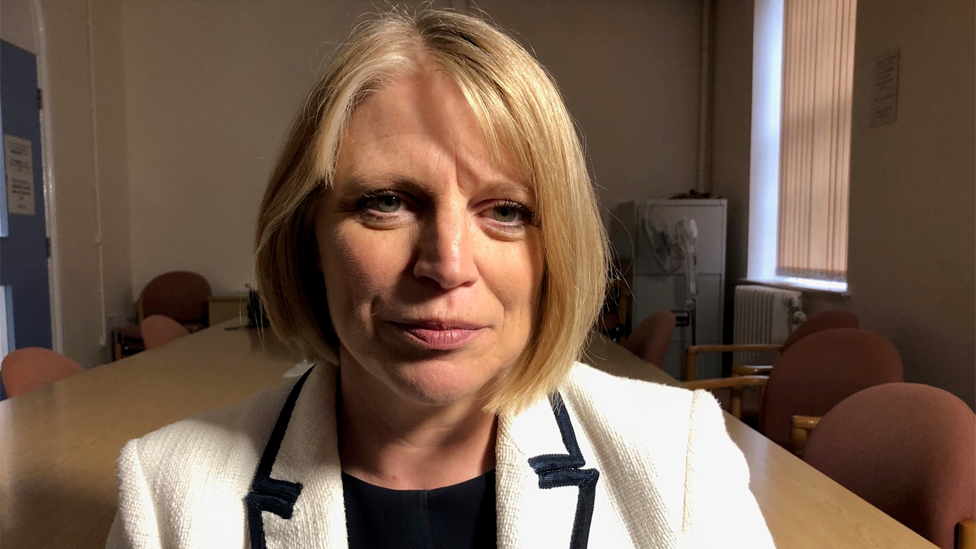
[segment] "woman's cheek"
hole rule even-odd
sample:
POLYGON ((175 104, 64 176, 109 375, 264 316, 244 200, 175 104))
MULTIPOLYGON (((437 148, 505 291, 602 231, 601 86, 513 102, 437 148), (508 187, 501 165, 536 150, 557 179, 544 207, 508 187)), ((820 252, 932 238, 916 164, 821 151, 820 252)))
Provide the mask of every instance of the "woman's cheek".
POLYGON ((351 228, 346 231, 338 231, 336 240, 338 256, 341 266, 337 270, 341 274, 347 292, 355 296, 354 301, 370 301, 396 287, 397 278, 404 272, 412 252, 409 240, 399 230, 385 231, 372 229, 360 226, 351 228))

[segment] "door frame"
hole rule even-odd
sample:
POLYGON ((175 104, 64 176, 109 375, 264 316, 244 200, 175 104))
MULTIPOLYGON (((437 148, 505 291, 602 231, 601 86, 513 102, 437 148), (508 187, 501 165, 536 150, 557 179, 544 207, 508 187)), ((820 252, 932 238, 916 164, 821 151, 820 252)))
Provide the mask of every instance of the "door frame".
POLYGON ((30 0, 31 16, 37 42, 36 47, 38 86, 41 91, 43 99, 40 115, 43 190, 46 213, 46 230, 50 243, 50 254, 48 262, 52 341, 53 350, 63 354, 63 315, 61 299, 61 267, 57 226, 56 187, 55 183, 53 135, 48 93, 50 86, 46 32, 40 0, 30 0))

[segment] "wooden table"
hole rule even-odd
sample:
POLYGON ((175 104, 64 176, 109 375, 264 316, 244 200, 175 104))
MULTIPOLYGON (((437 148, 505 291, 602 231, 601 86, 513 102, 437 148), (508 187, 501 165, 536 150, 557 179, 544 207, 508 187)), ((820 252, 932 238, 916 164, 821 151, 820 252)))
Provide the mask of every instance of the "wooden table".
POLYGON ((239 323, 233 321, 180 339, 166 346, 99 367, 39 391, 0 402, 0 546, 4 549, 53 548, 103 548, 115 511, 115 462, 124 443, 170 423, 243 400, 254 393, 281 382, 283 374, 297 362, 267 331, 263 341, 256 330, 224 330, 239 323))
MULTIPOLYGON (((169 423, 236 402, 277 383, 298 361, 267 333, 263 343, 255 330, 228 331, 225 324, 185 337, 169 345, 97 368, 38 392, 0 402, 0 546, 14 548, 102 548, 115 511, 114 463, 124 443, 169 423)), ((745 454, 752 472, 752 487, 779 548, 932 548, 930 543, 730 416, 727 429, 745 454)), ((674 385, 678 383, 663 372, 644 363, 619 346, 598 338, 591 345, 586 361, 616 375, 674 385)))

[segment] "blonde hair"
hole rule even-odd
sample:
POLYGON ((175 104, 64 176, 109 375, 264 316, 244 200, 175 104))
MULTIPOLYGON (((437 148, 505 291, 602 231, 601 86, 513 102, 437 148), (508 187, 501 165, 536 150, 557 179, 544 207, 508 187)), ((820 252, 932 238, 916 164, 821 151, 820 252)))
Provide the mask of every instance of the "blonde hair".
POLYGON ((544 254, 543 284, 533 333, 524 352, 500 383, 485 410, 498 413, 514 413, 557 388, 579 357, 605 296, 608 250, 596 198, 573 122, 552 79, 533 57, 513 39, 481 19, 449 11, 429 10, 413 15, 391 12, 359 25, 310 94, 296 118, 261 203, 256 232, 256 279, 275 334, 311 359, 337 362, 338 340, 330 318, 322 273, 318 270, 314 220, 321 195, 332 186, 338 148, 347 125, 358 104, 371 93, 427 60, 459 86, 481 125, 491 156, 496 162, 507 154, 535 194, 544 254))

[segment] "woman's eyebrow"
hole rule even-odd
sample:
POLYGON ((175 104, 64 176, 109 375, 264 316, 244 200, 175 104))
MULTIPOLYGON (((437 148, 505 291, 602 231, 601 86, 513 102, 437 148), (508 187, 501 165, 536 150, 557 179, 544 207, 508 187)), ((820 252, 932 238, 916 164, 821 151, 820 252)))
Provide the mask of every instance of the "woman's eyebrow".
POLYGON ((536 195, 533 189, 528 185, 509 179, 501 179, 485 183, 478 193, 480 195, 491 195, 496 198, 504 198, 532 204, 536 203, 536 195))
MULTIPOLYGON (((387 173, 367 174, 354 172, 345 177, 340 195, 347 199, 355 199, 368 192, 387 189, 406 191, 419 196, 435 194, 435 189, 412 177, 394 173, 387 173)), ((477 195, 489 195, 520 200, 534 203, 536 199, 535 191, 528 185, 507 178, 488 181, 477 190, 477 195)))
POLYGON ((411 177, 398 174, 372 174, 352 173, 346 177, 344 181, 342 195, 352 197, 358 196, 366 192, 387 189, 430 192, 428 187, 421 182, 411 177))

